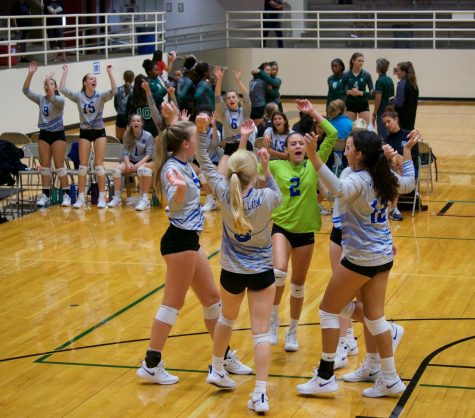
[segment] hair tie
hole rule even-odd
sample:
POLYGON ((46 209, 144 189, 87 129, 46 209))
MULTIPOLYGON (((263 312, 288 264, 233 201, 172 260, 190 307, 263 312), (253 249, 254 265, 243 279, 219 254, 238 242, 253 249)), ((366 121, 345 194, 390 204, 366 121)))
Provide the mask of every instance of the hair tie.
POLYGON ((238 173, 234 171, 233 172, 232 170, 231 175, 235 174, 238 175, 238 173))

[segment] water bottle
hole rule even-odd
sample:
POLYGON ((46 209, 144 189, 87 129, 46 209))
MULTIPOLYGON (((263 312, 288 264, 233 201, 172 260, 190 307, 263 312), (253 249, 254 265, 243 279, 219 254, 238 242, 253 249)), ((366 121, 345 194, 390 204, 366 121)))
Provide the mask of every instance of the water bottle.
POLYGON ((76 202, 77 198, 77 190, 76 186, 73 181, 70 186, 70 193, 71 203, 74 204, 76 202))
POLYGON ((51 205, 54 205, 58 203, 58 197, 57 188, 53 187, 51 193, 51 205))
POLYGON ((159 206, 160 203, 158 197, 157 193, 154 190, 152 197, 152 206, 159 206))
POLYGON ((63 189, 61 188, 57 188, 58 198, 58 203, 61 204, 63 203, 63 189))

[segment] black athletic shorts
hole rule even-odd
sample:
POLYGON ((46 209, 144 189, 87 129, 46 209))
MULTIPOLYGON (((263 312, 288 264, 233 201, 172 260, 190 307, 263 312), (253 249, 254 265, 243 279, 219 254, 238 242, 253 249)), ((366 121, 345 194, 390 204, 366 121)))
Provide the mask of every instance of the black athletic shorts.
MULTIPOLYGON (((226 155, 230 156, 235 152, 237 151, 239 147, 239 143, 237 142, 235 143, 226 143, 225 146, 224 151, 224 155, 226 155)), ((253 151, 253 146, 251 142, 249 141, 247 141, 246 149, 249 151, 253 151)))
POLYGON ((347 100, 346 104, 347 110, 348 111, 355 113, 359 113, 367 111, 369 111, 369 104, 367 100, 354 102, 350 101, 347 100))
POLYGON ((50 131, 40 130, 39 137, 39 139, 44 141, 51 145, 56 141, 66 141, 65 134, 64 130, 60 131, 52 132, 50 131))
POLYGON ((101 128, 103 129, 80 129, 80 137, 89 141, 92 142, 99 138, 103 137, 105 138, 106 137, 106 133, 105 128, 101 128))
POLYGON ((119 127, 120 128, 126 128, 128 124, 128 119, 127 115, 123 114, 117 114, 115 126, 119 127))
POLYGON ((197 231, 187 230, 175 227, 171 223, 167 230, 163 236, 161 240, 160 247, 161 254, 164 255, 172 254, 187 251, 198 251, 200 247, 199 240, 199 235, 197 231))
POLYGON ((379 273, 385 272, 391 270, 393 265, 393 261, 382 265, 376 266, 359 266, 351 262, 345 257, 340 261, 343 266, 352 271, 370 278, 372 278, 379 273))
POLYGON ((294 233, 287 231, 279 226, 273 223, 271 234, 272 236, 276 233, 281 233, 286 237, 290 244, 292 248, 296 248, 308 245, 313 245, 315 241, 314 234, 313 232, 307 233, 294 233))
POLYGON ((265 106, 261 106, 263 107, 252 107, 251 110, 250 119, 260 119, 263 117, 265 110, 265 106))
POLYGON ((262 290, 270 286, 275 282, 275 278, 273 269, 261 273, 249 274, 243 274, 231 272, 221 269, 220 282, 223 288, 230 293, 235 294, 240 294, 247 288, 250 290, 257 291, 262 290))
POLYGON ((335 228, 333 225, 330 236, 330 241, 331 241, 341 247, 342 245, 342 229, 335 228))

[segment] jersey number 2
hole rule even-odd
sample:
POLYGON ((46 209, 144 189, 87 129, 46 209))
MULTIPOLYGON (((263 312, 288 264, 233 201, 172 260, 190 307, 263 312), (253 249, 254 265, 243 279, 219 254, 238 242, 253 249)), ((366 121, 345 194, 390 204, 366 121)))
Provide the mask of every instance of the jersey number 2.
POLYGON ((290 197, 300 196, 300 191, 298 188, 300 184, 301 179, 298 177, 293 177, 295 178, 291 178, 290 181, 291 185, 289 189, 290 193, 290 197))

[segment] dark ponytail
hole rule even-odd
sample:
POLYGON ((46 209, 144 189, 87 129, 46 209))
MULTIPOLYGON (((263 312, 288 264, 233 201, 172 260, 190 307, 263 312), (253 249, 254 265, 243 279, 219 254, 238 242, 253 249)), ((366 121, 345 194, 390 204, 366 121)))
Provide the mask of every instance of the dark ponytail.
POLYGON ((376 133, 365 130, 360 131, 354 131, 349 134, 352 138, 356 150, 362 152, 364 159, 364 163, 365 167, 371 176, 376 194, 378 198, 383 204, 394 200, 398 195, 398 184, 397 179, 391 170, 389 161, 385 157, 382 147, 382 141, 376 133))

